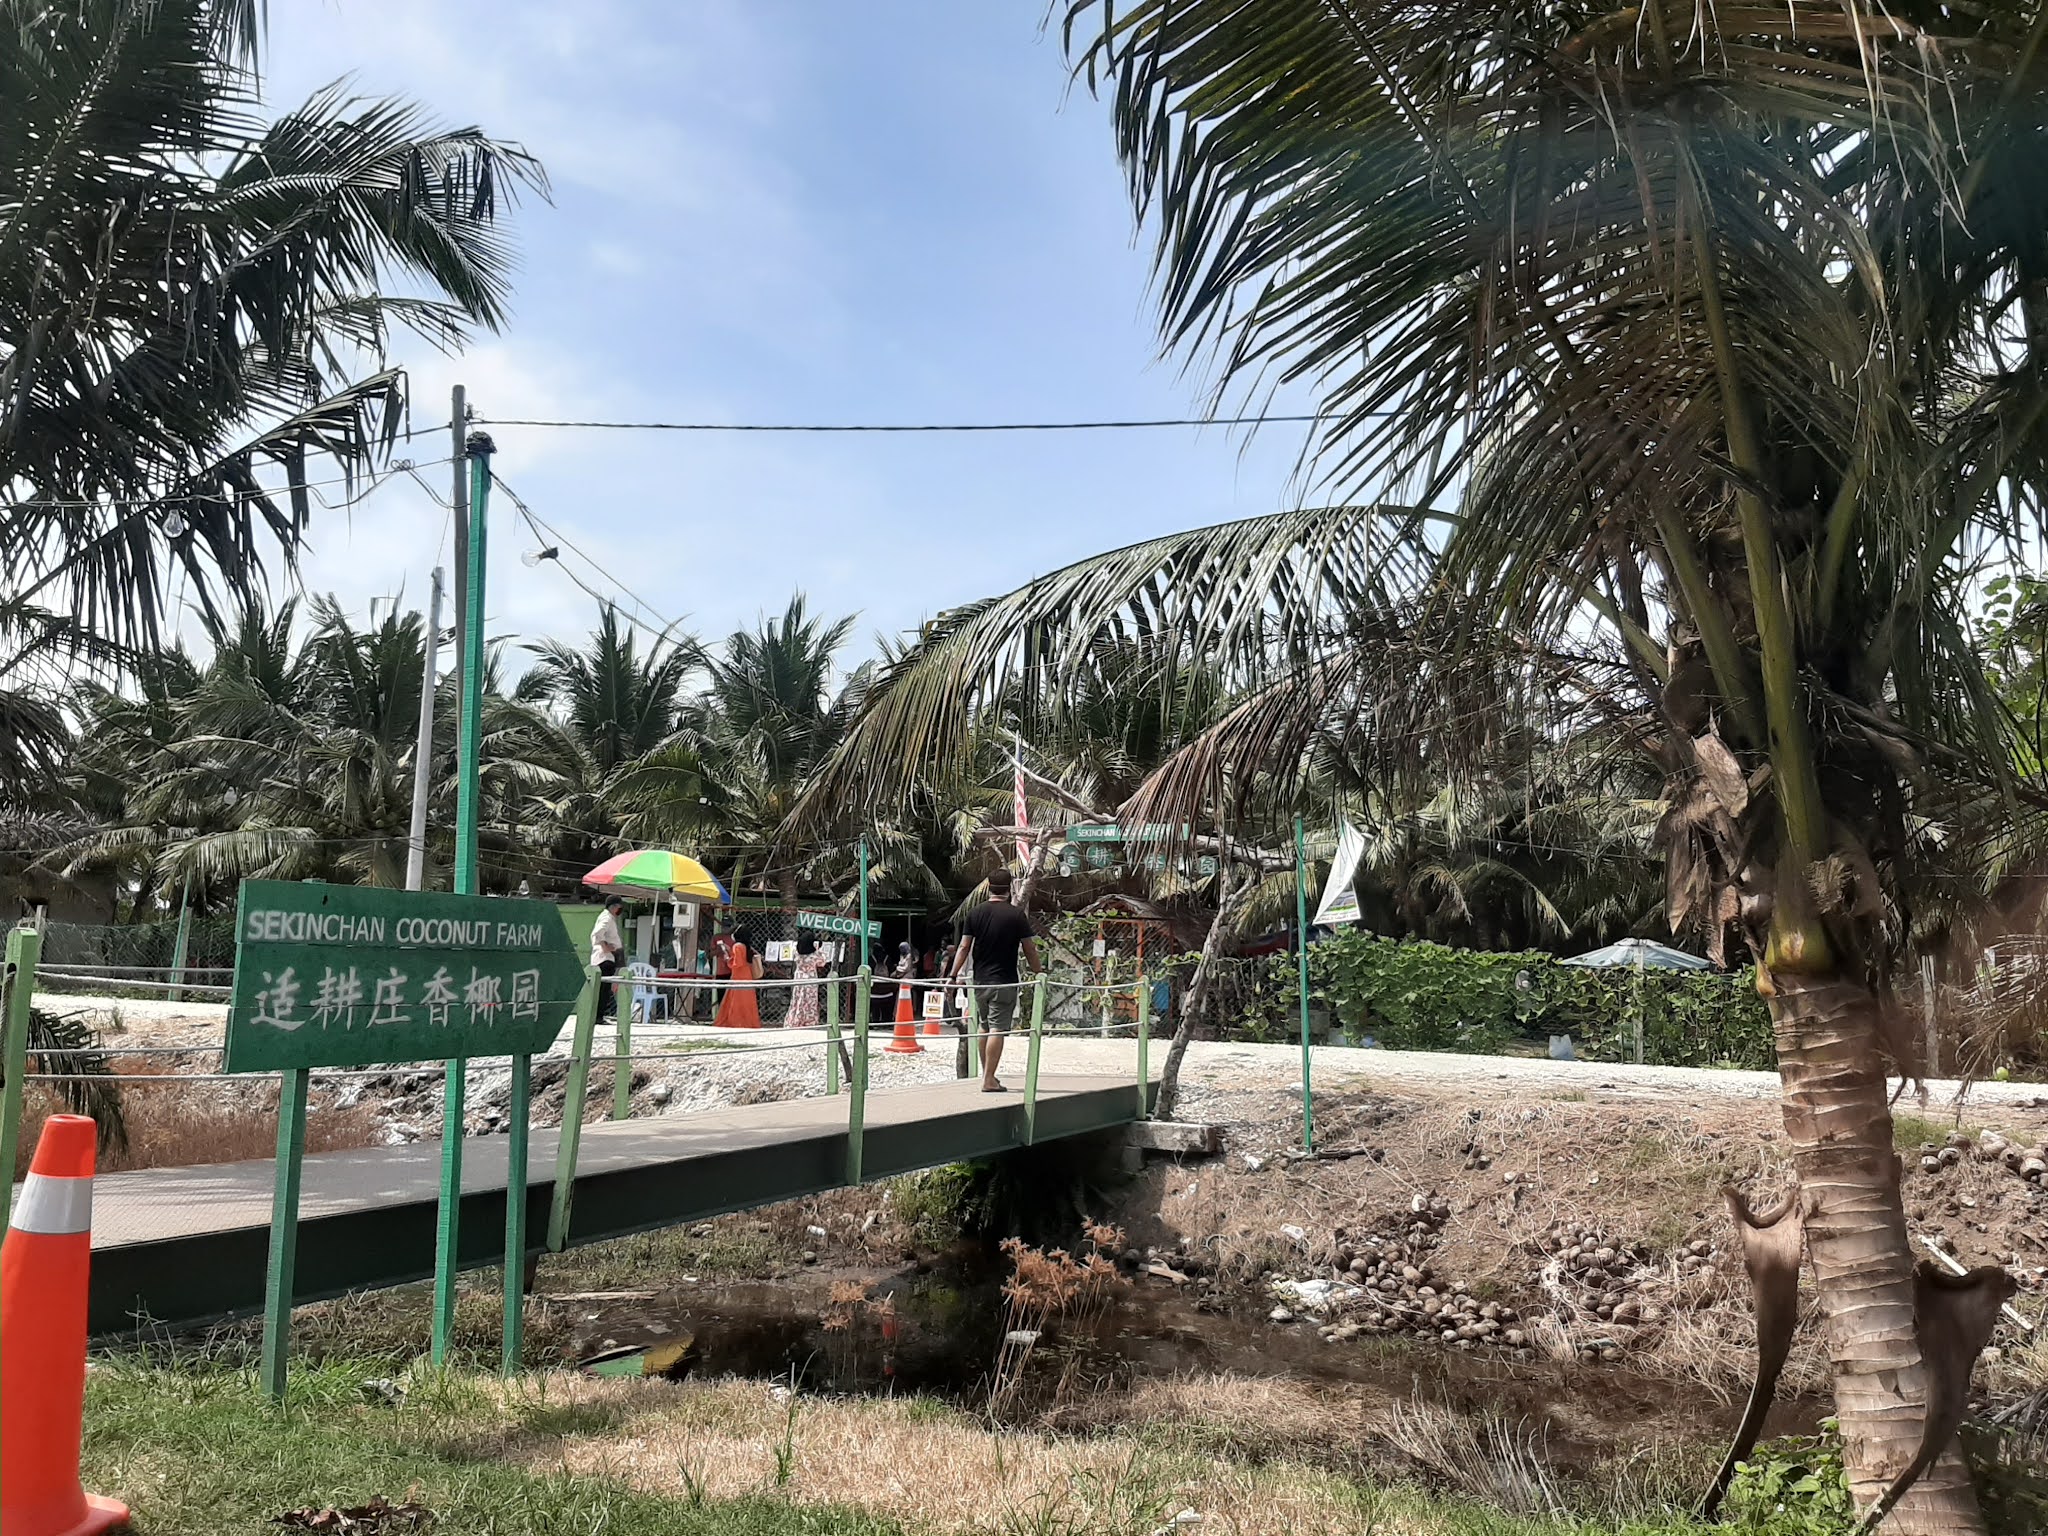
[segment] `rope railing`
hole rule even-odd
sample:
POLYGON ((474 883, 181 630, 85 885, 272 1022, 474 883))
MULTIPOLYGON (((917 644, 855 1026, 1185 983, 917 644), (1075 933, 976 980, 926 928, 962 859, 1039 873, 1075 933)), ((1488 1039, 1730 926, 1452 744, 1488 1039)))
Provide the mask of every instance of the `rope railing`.
POLYGON ((139 972, 168 975, 203 975, 212 974, 233 975, 234 966, 173 965, 124 965, 67 961, 39 967, 39 974, 47 975, 54 970, 100 974, 139 972))
POLYGON ((170 981, 161 982, 132 977, 117 977, 79 974, 52 968, 39 968, 37 975, 38 986, 51 982, 73 985, 111 985, 121 987, 201 995, 201 1001, 215 996, 224 1000, 232 994, 232 987, 225 985, 170 981))

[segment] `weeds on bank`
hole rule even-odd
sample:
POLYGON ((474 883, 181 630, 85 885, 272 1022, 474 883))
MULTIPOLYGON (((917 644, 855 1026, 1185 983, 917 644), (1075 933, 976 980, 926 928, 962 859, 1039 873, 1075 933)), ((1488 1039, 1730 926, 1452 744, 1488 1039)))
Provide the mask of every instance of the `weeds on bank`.
POLYGON ((1087 1252, 1081 1257, 1062 1249, 1045 1250, 1011 1237, 1000 1245, 1013 1271, 1001 1289, 1006 1305, 1005 1328, 988 1403, 988 1411, 995 1416, 1014 1406, 1032 1358, 1047 1330, 1057 1325, 1080 1333, 1094 1328, 1119 1293, 1129 1289, 1130 1283, 1106 1255, 1122 1251, 1126 1235, 1119 1229, 1091 1221, 1084 1223, 1087 1252))

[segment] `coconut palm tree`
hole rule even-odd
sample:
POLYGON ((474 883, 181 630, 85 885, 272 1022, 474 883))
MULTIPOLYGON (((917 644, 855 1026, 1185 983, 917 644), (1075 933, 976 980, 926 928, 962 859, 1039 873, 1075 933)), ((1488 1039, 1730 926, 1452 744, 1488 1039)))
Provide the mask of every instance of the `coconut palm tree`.
POLYGON ((537 162, 475 129, 439 130, 410 105, 330 88, 267 124, 258 114, 260 7, 251 0, 0 0, 0 549, 17 607, 36 601, 103 639, 154 638, 165 570, 183 567, 195 600, 210 612, 218 591, 246 600, 271 554, 289 560, 331 480, 352 482, 391 448, 404 425, 405 383, 388 358, 395 331, 408 330, 441 348, 504 319, 514 255, 501 215, 520 187, 545 188, 537 162))
POLYGON ((87 723, 73 758, 71 781, 77 804, 100 819, 102 825, 58 856, 73 870, 113 864, 136 881, 139 901, 186 889, 201 906, 229 897, 241 878, 327 878, 390 886, 402 883, 406 856, 423 637, 418 613, 391 613, 377 626, 358 630, 330 596, 312 600, 310 626, 301 626, 296 600, 271 613, 251 606, 230 622, 208 622, 212 654, 202 672, 176 651, 159 654, 141 669, 133 694, 99 689, 87 698, 87 723))
POLYGON ((2048 164, 2032 151, 2048 69, 2039 4, 1875 12, 1854 1, 1757 9, 1350 0, 1083 0, 1067 22, 1087 73, 1109 93, 1138 209, 1155 230, 1168 338, 1219 359, 1221 382, 1282 379, 1319 391, 1329 417, 1318 460, 1334 485, 1403 498, 1229 524, 1120 550, 948 617, 882 680, 844 752, 884 764, 950 754, 1006 671, 1047 664, 1131 624, 1220 660, 1243 701, 1150 781, 1129 812, 1163 819, 1228 810, 1333 748, 1381 783, 1485 764, 1507 721, 1612 733, 1664 779, 1668 916, 1675 928, 1727 928, 1752 948, 1774 1017, 1806 1251, 1816 1277, 1853 1491, 1897 1533, 1983 1529, 1952 1430, 1971 1350, 1938 1344, 1958 1298, 2000 1283, 1989 1271, 1957 1293, 1915 1283, 1886 1098, 1886 1061, 1911 1064, 1883 1001, 1910 939, 1927 843, 1972 844, 1999 830, 1984 808, 2040 794, 2014 776, 2015 740, 1970 640, 1967 611, 1987 557, 2016 556, 2038 524, 2048 466, 2043 200, 2048 164))
MULTIPOLYGON (((694 747, 699 761, 716 765, 718 818, 726 845, 725 867, 740 867, 768 880, 791 903, 805 883, 843 885, 852 844, 842 837, 823 836, 794 842, 777 837, 811 775, 842 738, 851 705, 866 685, 864 668, 842 679, 836 663, 856 620, 850 615, 830 622, 810 613, 803 593, 795 593, 779 618, 766 618, 753 629, 733 632, 717 650, 700 648, 697 656, 706 676, 706 687, 685 707, 682 734, 694 747)), ((646 805, 647 779, 624 791, 646 805)), ((698 809, 680 801, 670 803, 687 816, 698 816, 698 809)), ((909 843, 891 839, 898 854, 907 852, 909 843)))
POLYGON ((550 860, 549 884, 574 884, 565 877, 589 868, 618 850, 628 812, 616 788, 622 776, 673 738, 681 718, 683 686, 697 663, 695 641, 658 639, 643 653, 631 627, 609 602, 600 608, 598 626, 581 649, 551 640, 526 647, 539 658, 517 684, 514 698, 531 712, 526 742, 515 754, 526 800, 523 819, 530 843, 550 860))

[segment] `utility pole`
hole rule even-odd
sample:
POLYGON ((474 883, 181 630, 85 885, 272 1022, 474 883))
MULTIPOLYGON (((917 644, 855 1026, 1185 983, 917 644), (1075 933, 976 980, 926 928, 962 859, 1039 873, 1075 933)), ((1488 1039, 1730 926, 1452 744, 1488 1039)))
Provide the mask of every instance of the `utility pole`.
POLYGON ((432 572, 430 599, 423 649, 422 689, 418 726, 406 880, 407 891, 423 890, 427 814, 430 787, 443 571, 438 565, 432 572))
MULTIPOLYGON (((464 675, 464 660, 468 639, 469 504, 470 466, 468 458, 466 388, 458 383, 451 390, 452 521, 455 580, 455 675, 460 680, 464 675)), ((464 748, 458 707, 458 757, 464 748)))
POLYGON ((485 663, 484 626, 488 503, 494 445, 489 436, 480 432, 470 436, 465 444, 472 485, 462 512, 468 522, 461 669, 461 730, 459 756, 457 842, 454 888, 458 894, 478 894, 478 825, 480 810, 480 769, 481 717, 485 663))
MULTIPOLYGON (((453 886, 457 895, 478 895, 478 824, 480 812, 480 751, 484 656, 483 637, 490 459, 494 446, 487 434, 464 438, 462 467, 469 471, 470 487, 456 518, 458 529, 473 520, 462 543, 465 558, 461 634, 457 820, 453 886)), ((431 1357, 436 1366, 446 1364, 454 1330, 466 1091, 466 1060, 458 1058, 445 1062, 441 1179, 438 1213, 431 1357)))

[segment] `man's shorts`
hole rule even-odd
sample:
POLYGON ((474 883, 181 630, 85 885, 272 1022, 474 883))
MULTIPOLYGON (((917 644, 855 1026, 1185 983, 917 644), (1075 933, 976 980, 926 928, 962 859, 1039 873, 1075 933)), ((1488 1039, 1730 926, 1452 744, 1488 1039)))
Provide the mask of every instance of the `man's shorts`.
POLYGON ((977 985, 974 993, 981 1031, 992 1034, 1005 1034, 1015 1025, 1020 997, 1025 989, 1022 983, 1015 984, 977 985))

